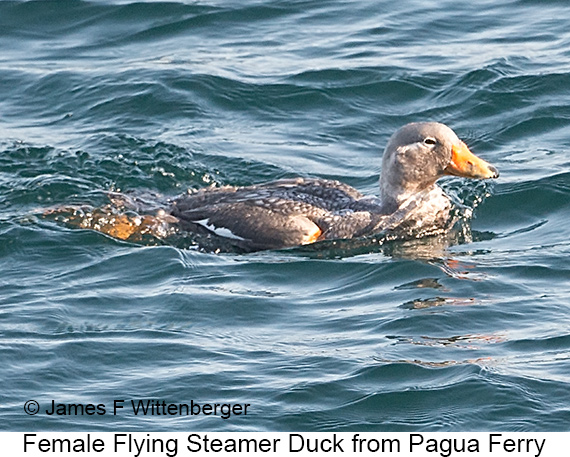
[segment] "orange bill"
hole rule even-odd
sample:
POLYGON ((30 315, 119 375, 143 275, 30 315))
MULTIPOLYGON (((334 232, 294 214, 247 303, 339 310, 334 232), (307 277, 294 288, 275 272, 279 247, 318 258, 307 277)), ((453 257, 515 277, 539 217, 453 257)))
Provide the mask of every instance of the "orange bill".
POLYGON ((456 176, 480 179, 497 178, 499 174, 498 170, 493 166, 473 154, 463 142, 461 142, 457 145, 452 145, 452 158, 445 170, 445 174, 456 176))

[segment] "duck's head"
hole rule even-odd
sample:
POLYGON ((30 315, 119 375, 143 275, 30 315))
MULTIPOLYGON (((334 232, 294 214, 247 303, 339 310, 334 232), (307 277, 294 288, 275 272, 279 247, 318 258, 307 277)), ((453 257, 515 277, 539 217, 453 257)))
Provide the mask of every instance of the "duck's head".
POLYGON ((381 195, 383 202, 390 207, 397 208, 403 202, 415 194, 433 186, 438 179, 446 175, 458 176, 479 179, 497 178, 500 174, 496 168, 473 154, 464 143, 457 136, 453 130, 443 124, 434 122, 409 123, 394 133, 390 139, 383 155, 382 168, 380 181, 381 195))

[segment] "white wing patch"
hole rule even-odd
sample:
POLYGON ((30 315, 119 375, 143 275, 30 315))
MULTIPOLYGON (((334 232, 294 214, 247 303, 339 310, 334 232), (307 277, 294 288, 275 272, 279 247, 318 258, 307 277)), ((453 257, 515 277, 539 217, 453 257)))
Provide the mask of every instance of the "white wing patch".
POLYGON ((198 224, 204 227, 210 231, 218 236, 224 237, 226 238, 238 240, 245 241, 245 239, 239 236, 235 235, 232 231, 227 228, 223 227, 217 227, 214 225, 209 223, 209 219, 203 219, 196 221, 192 221, 193 223, 198 224))

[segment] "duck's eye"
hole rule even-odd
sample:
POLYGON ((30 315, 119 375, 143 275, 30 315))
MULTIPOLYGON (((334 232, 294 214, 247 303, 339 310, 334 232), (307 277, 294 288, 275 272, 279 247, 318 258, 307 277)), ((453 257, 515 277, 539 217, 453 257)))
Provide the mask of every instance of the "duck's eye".
POLYGON ((434 138, 430 137, 428 137, 424 139, 424 144, 429 145, 435 145, 437 142, 434 138))

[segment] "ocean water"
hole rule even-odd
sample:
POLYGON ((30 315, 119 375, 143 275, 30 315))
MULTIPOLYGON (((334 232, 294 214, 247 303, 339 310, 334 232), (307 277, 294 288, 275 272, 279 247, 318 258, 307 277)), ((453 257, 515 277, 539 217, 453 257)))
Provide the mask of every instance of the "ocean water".
POLYGON ((474 2, 357 0, 341 2, 257 0, 131 1, 0 1, 0 377, 1 430, 187 431, 568 431, 570 418, 570 24, 566 1, 500 0, 474 2), (246 254, 209 252, 184 241, 127 243, 91 230, 74 228, 43 215, 47 209, 70 205, 104 206, 111 191, 167 199, 209 185, 247 185, 285 177, 308 176, 339 179, 368 194, 377 194, 382 151, 390 135, 405 122, 437 120, 450 125, 474 152, 499 168, 502 177, 490 183, 451 178, 440 183, 457 202, 474 210, 460 235, 362 244, 325 243, 304 248, 246 254), (148 415, 131 411, 130 399, 178 404, 249 404, 246 415, 148 415), (105 414, 47 414, 52 403, 103 405, 105 414), (39 404, 39 414, 27 415, 23 406, 31 399, 39 404), (113 400, 125 400, 124 409, 113 415, 113 400))

